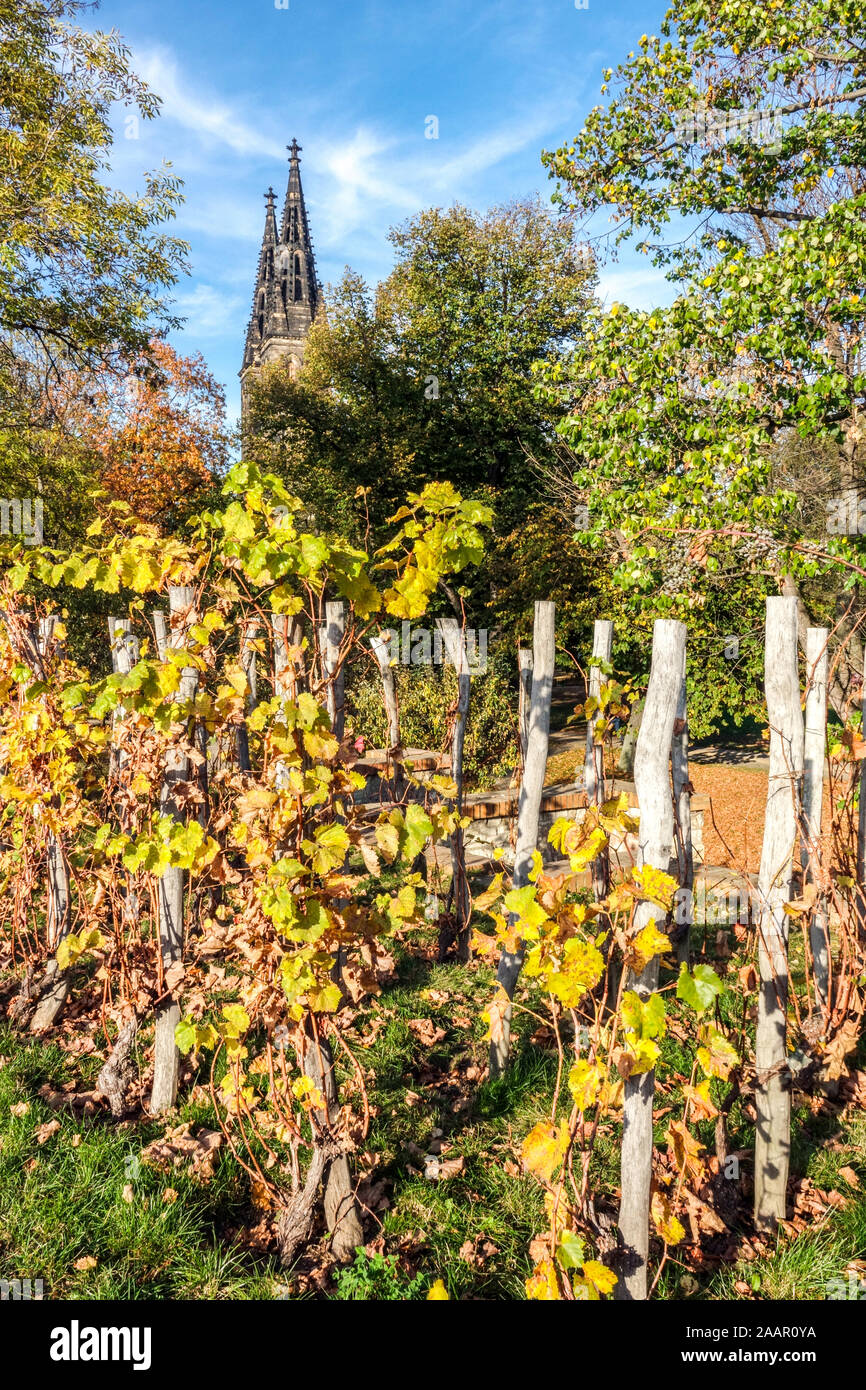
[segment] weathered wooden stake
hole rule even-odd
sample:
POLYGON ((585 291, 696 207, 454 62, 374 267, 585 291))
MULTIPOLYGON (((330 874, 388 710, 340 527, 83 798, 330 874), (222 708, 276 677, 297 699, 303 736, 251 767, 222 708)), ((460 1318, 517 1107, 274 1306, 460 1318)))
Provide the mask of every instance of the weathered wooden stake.
POLYGON ((637 740, 644 711, 644 698, 633 700, 623 739, 617 766, 617 771, 622 778, 631 779, 633 775, 637 740))
POLYGON ((152 614, 154 634, 156 643, 158 657, 161 661, 165 659, 165 655, 168 642, 168 627, 165 613, 161 610, 153 610, 152 614))
MULTIPOLYGON (((855 900, 855 926, 861 941, 866 937, 866 759, 862 759, 860 766, 858 824, 856 867, 857 885, 855 900)), ((866 738, 866 671, 864 671, 861 704, 861 734, 866 738)))
MULTIPOLYGON (((805 883, 814 884, 820 860, 820 843, 822 822, 828 688, 828 629, 809 627, 806 636, 806 673, 808 685, 805 712, 802 846, 801 851, 805 883)), ((813 905, 809 931, 813 976, 817 1002, 822 1010, 826 1009, 830 988, 830 950, 828 913, 826 896, 820 892, 813 905)))
MULTIPOLYGON (((180 1018, 180 1008, 169 988, 166 997, 157 1009, 154 1051, 154 1077, 150 1109, 156 1114, 171 1108, 176 1102, 179 1073, 179 1054, 175 1040, 175 1030, 180 1018)), ((169 867, 159 880, 159 925, 162 962, 164 974, 183 958, 183 914, 185 871, 177 867, 169 867)), ((182 738, 166 748, 163 783, 160 800, 160 813, 178 821, 183 821, 184 811, 177 799, 177 787, 189 778, 189 761, 182 738)), ((171 586, 169 592, 171 626, 165 642, 177 651, 185 646, 189 629, 196 620, 193 609, 195 594, 191 586, 171 586)), ((175 701, 188 707, 195 698, 199 673, 193 668, 183 668, 175 701)))
POLYGON ((398 750, 401 745, 399 722, 399 711, 394 670, 391 664, 390 646, 383 636, 375 636, 370 639, 371 648, 379 666, 383 689, 383 697, 388 724, 388 751, 398 750))
POLYGON ((519 647, 518 654, 519 688, 518 729, 522 763, 524 769, 526 764, 531 716, 531 693, 532 687, 533 653, 531 648, 519 647))
MULTIPOLYGON (((601 806, 605 800, 604 749, 603 743, 595 740, 594 731, 597 715, 593 714, 587 720, 584 777, 586 794, 590 804, 601 806)), ((607 620, 595 620, 592 659, 589 675, 588 696, 599 701, 604 678, 600 663, 610 664, 612 650, 613 624, 607 620)), ((610 853, 607 846, 590 867, 595 901, 601 901, 607 896, 610 886, 610 853)))
POLYGON ((671 747, 671 757, 679 886, 676 901, 674 936, 677 944, 677 956, 680 963, 690 964, 690 935, 694 917, 693 895, 694 887, 694 872, 688 756, 689 741, 685 654, 684 648, 684 663, 671 747))
MULTIPOLYGON (((604 799, 604 746, 594 738, 594 726, 596 714, 587 719, 584 779, 587 797, 590 804, 601 805, 604 799)), ((604 676, 599 663, 609 664, 611 659, 613 631, 613 623, 606 620, 596 620, 594 624, 594 636, 587 695, 599 701, 604 676)))
POLYGON ((788 992, 788 919, 783 907, 791 898, 793 858, 800 822, 800 802, 804 754, 804 728, 800 705, 797 638, 797 602, 795 597, 772 596, 766 599, 765 685, 771 735, 767 807, 759 879, 759 960, 760 982, 756 1036, 756 1124, 754 1218, 758 1231, 773 1231, 785 1215, 790 1143, 790 1077, 787 1070, 786 1023, 788 992))
MULTIPOLYGON (((256 619, 246 622, 240 648, 240 663, 246 677, 249 689, 246 700, 246 715, 252 714, 257 704, 257 675, 255 641, 259 631, 259 624, 256 619)), ((251 771, 249 747, 249 736, 246 720, 237 727, 236 748, 239 771, 246 773, 251 771)))
MULTIPOLYGON (((677 865, 669 761, 676 714, 680 698, 685 657, 686 627, 677 621, 659 619, 654 625, 651 671, 635 758, 635 780, 639 810, 639 858, 641 865, 649 865, 669 874, 675 874, 677 865)), ((654 1069, 625 1080, 621 1166, 621 1199, 618 1219, 623 1245, 615 1297, 621 1300, 644 1300, 647 1296, 647 1264, 649 1245, 649 1215, 653 1144, 653 1109, 655 1076, 654 1069)), ((658 985, 658 957, 654 958, 640 976, 634 977, 627 984, 644 1001, 658 985)), ((634 920, 635 933, 655 921, 660 931, 664 929, 665 910, 645 900, 637 905, 634 920)))
MULTIPOLYGON (((291 646, 291 619, 284 614, 271 613, 273 663, 273 683, 275 696, 283 700, 291 699, 295 692, 294 666, 289 660, 289 650, 291 646)), ((289 775, 284 761, 280 759, 275 768, 275 785, 278 790, 288 785, 289 775)))
MULTIPOLYGON (((470 700, 471 681, 464 633, 456 618, 438 618, 437 623, 447 656, 457 674, 458 696, 452 735, 452 777, 456 785, 454 805, 458 815, 462 815, 463 797, 463 752, 470 700)), ((464 962, 469 960, 469 894, 462 829, 457 828, 450 837, 453 893, 457 934, 457 958, 464 962)))
MULTIPOLYGON (((47 836, 47 874, 48 886, 47 943, 54 953, 71 928, 71 903, 69 871, 61 838, 52 832, 47 836)), ((68 973, 59 970, 56 959, 53 955, 48 963, 40 987, 39 999, 30 1024, 31 1033, 40 1033, 52 1027, 68 996, 70 987, 68 973)), ((39 621, 37 641, 38 654, 44 663, 54 642, 54 630, 59 620, 56 614, 39 621)))
MULTIPOLYGON (((133 632, 132 620, 128 619, 109 617, 107 623, 113 670, 115 674, 126 675, 138 664, 140 652, 139 638, 133 632)), ((129 759, 123 744, 124 738, 124 723, 127 713, 123 705, 117 705, 112 716, 112 747, 111 751, 112 773, 115 784, 120 786, 124 780, 129 759)), ((123 887, 123 919, 125 927, 134 928, 139 918, 139 896, 130 885, 130 876, 125 873, 123 887)), ((123 830, 127 829, 126 819, 121 812, 120 825, 123 830)))
MULTIPOLYGON (((518 805, 517 839, 512 886, 520 888, 528 884, 533 855, 537 847, 539 821, 548 754, 550 717, 555 660, 555 604, 549 600, 535 603, 533 643, 533 670, 530 719, 526 758, 518 805)), ((501 1014, 501 1026, 491 1042, 489 1053, 490 1076, 500 1076, 507 1065, 510 1043, 512 1009, 510 1003, 501 1014)), ((521 946, 515 953, 502 951, 496 980, 511 1001, 524 958, 524 952, 521 946)))
POLYGON ((340 662, 340 653, 345 633, 345 604, 341 601, 329 601, 326 605, 326 615, 324 627, 324 640, 322 646, 323 664, 327 680, 327 707, 333 731, 338 740, 342 740, 344 732, 345 714, 344 675, 340 662))

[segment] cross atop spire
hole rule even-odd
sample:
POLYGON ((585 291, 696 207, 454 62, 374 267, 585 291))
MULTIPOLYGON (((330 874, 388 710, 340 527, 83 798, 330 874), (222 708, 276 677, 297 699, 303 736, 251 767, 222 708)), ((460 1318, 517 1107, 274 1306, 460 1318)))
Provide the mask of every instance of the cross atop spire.
POLYGON ((285 147, 290 151, 290 160, 293 164, 299 162, 298 156, 303 147, 299 145, 297 140, 294 136, 290 146, 285 147))
POLYGON ((275 200, 276 196, 272 187, 270 187, 264 196, 266 201, 266 206, 269 211, 273 210, 275 206, 275 200))

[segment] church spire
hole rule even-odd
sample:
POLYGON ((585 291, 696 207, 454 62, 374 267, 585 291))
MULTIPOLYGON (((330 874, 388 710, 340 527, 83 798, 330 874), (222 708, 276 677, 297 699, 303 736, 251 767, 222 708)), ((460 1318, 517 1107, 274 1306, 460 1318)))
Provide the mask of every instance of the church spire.
POLYGON ((300 366, 309 329, 317 311, 320 295, 300 173, 300 144, 293 138, 289 150, 289 177, 281 221, 277 229, 273 188, 266 194, 266 218, 252 311, 247 333, 241 376, 243 385, 250 373, 271 362, 288 358, 294 371, 300 366))

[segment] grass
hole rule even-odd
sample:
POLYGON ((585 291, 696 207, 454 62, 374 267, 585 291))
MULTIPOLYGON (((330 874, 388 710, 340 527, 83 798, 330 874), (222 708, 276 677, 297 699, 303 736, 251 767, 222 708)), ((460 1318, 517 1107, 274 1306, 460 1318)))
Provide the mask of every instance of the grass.
MULTIPOLYGON (((371 1168, 370 1181, 384 1187, 366 1222, 371 1251, 312 1286, 236 1237, 263 1217, 252 1201, 247 1177, 223 1148, 210 1182, 199 1182, 185 1167, 163 1173, 139 1162, 141 1149, 167 1127, 147 1118, 119 1124, 101 1112, 85 1117, 51 1107, 38 1095, 40 1086, 92 1088, 101 1060, 69 1056, 55 1042, 31 1040, 0 1026, 0 1030, 0 1278, 43 1278, 46 1297, 97 1299, 261 1299, 306 1297, 387 1300, 424 1298, 433 1280, 442 1277, 452 1297, 520 1301, 531 1266, 529 1242, 544 1226, 542 1189, 518 1168, 521 1140, 537 1121, 549 1117, 556 1069, 556 1055, 529 1042, 536 1020, 517 1014, 513 1066, 500 1082, 479 1082, 486 1058, 481 1011, 491 992, 492 972, 485 966, 437 965, 417 953, 399 955, 398 977, 355 1023, 351 1043, 366 1073, 373 1122, 358 1166, 371 1168), (61 1126, 40 1145, 36 1131, 55 1118, 61 1126), (437 1179, 430 1174, 432 1152, 449 1175, 437 1179), (381 1026, 370 1044, 369 1022, 379 1013, 381 1026)), ((740 1299, 744 1282, 761 1298, 811 1299, 826 1296, 827 1283, 866 1252, 866 1116, 812 1115, 804 1105, 796 1110, 791 1170, 825 1190, 840 1190, 849 1203, 794 1240, 781 1235, 772 1254, 695 1273, 670 1259, 657 1290, 661 1298, 740 1299), (838 1173, 845 1166, 861 1177, 862 1189, 851 1186, 838 1173)), ((619 1181, 619 1131, 615 1125, 601 1136, 592 1165, 593 1188, 613 1197, 619 1181)), ((217 1127, 209 1102, 190 1099, 188 1087, 169 1125, 190 1121, 217 1127)), ((739 1101, 730 1114, 730 1148, 748 1149, 754 1136, 739 1101)), ((690 1072, 690 1049, 669 1036, 664 1043, 664 1068, 690 1072)), ((663 1103, 679 1112, 680 1098, 672 1091, 663 1103)), ((713 1126, 706 1124, 701 1136, 711 1148, 713 1126)), ((660 1143, 668 1119, 656 1126, 660 1143)))

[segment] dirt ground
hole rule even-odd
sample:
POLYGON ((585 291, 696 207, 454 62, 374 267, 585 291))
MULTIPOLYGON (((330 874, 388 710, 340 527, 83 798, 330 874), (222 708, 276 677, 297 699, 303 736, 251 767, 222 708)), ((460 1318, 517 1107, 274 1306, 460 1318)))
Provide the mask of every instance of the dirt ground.
MULTIPOLYGON (((712 812, 704 817, 704 862, 714 866, 735 868, 752 874, 759 871, 767 791, 767 772, 765 768, 722 764, 708 765, 690 761, 690 778, 695 791, 711 797, 712 812)), ((555 754, 549 759, 546 781, 550 783, 574 777, 583 763, 583 750, 572 748, 555 754)), ((825 790, 824 823, 829 824, 829 792, 825 790)))

